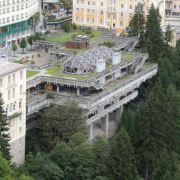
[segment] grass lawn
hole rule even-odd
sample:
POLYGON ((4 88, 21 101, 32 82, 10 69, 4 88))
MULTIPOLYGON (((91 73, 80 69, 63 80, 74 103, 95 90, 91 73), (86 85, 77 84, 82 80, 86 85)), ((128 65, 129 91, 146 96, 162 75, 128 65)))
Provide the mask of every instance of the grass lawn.
POLYGON ((50 36, 45 38, 47 40, 51 39, 52 38, 57 37, 59 35, 65 34, 67 32, 60 32, 60 33, 53 35, 50 36))
POLYGON ((105 32, 103 32, 93 31, 92 35, 94 35, 93 39, 92 37, 91 40, 95 40, 96 39, 101 35, 105 32))
MULTIPOLYGON (((51 40, 51 41, 58 42, 63 42, 63 43, 67 40, 71 38, 71 35, 76 35, 74 34, 78 35, 78 33, 77 31, 75 31, 75 32, 67 34, 63 36, 61 36, 57 38, 51 40)), ((91 40, 95 40, 96 39, 101 35, 105 32, 103 32, 93 31, 92 34, 85 34, 87 35, 94 35, 93 39, 92 37, 91 40)), ((79 33, 79 34, 83 34, 85 33, 79 33)))
POLYGON ((71 38, 71 35, 74 35, 70 33, 68 34, 67 34, 63 36, 58 37, 58 38, 53 39, 50 41, 59 42, 63 42, 63 43, 67 40, 71 38))
POLYGON ((26 78, 30 77, 39 73, 41 72, 39 71, 27 70, 26 73, 26 78))
POLYGON ((84 52, 88 50, 86 49, 80 49, 68 48, 63 48, 63 50, 70 50, 80 52, 84 52))
POLYGON ((121 52, 122 57, 121 58, 121 62, 123 62, 129 59, 131 59, 129 58, 136 56, 134 54, 122 53, 121 52))

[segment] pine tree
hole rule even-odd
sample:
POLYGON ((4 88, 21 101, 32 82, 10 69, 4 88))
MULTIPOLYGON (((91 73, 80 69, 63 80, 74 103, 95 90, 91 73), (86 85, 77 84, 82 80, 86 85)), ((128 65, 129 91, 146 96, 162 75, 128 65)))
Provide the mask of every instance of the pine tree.
POLYGON ((174 37, 172 33, 170 25, 168 24, 167 28, 166 26, 165 38, 166 44, 170 43, 171 41, 174 37))
POLYGON ((137 157, 139 165, 139 171, 142 176, 144 176, 145 180, 149 180, 149 175, 151 174, 154 167, 154 165, 162 148, 166 147, 165 138, 165 128, 163 125, 164 121, 163 120, 163 113, 165 109, 164 102, 164 89, 163 89, 160 81, 158 81, 154 86, 153 90, 150 94, 148 99, 139 117, 139 119, 137 123, 138 137, 139 139, 136 145, 136 152, 138 155, 137 157))
POLYGON ((124 127, 121 127, 120 131, 118 133, 115 138, 111 151, 110 162, 110 173, 113 179, 122 180, 120 179, 129 180, 135 180, 139 178, 138 175, 136 168, 136 163, 135 161, 133 148, 131 143, 130 138, 127 132, 124 127))
POLYGON ((149 57, 152 62, 156 62, 156 61, 161 54, 162 56, 163 48, 163 43, 164 45, 163 38, 163 33, 160 25, 161 23, 161 17, 159 13, 159 9, 158 8, 156 9, 153 4, 152 4, 149 10, 149 12, 146 24, 146 34, 145 32, 146 47, 149 54, 149 57))
POLYGON ((129 26, 126 30, 128 34, 128 36, 132 37, 133 36, 137 36, 135 37, 139 38, 139 44, 142 48, 144 45, 144 37, 145 21, 145 12, 143 10, 143 4, 142 4, 139 2, 136 7, 135 10, 134 15, 131 20, 129 24, 129 26))
POLYGON ((10 139, 8 134, 6 133, 9 131, 7 117, 6 118, 6 113, 3 108, 3 104, 4 104, 2 99, 0 99, 0 152, 2 152, 2 157, 9 161, 11 160, 10 151, 10 147, 9 143, 10 139))
POLYGON ((20 46, 22 49, 22 53, 24 53, 24 48, 28 47, 27 46, 27 43, 25 38, 21 38, 20 45, 20 46))
POLYGON ((173 151, 180 153, 180 143, 179 145, 180 139, 180 95, 177 91, 173 85, 170 85, 167 90, 165 105, 166 112, 165 110, 164 113, 164 122, 166 125, 166 142, 168 151, 172 152, 173 151))

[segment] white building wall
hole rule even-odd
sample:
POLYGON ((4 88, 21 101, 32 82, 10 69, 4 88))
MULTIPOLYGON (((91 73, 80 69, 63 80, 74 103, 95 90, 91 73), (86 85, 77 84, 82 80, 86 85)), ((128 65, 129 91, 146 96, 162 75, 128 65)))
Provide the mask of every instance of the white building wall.
POLYGON ((10 128, 9 132, 6 132, 10 135, 11 141, 10 139, 11 150, 10 150, 12 157, 12 162, 19 164, 23 163, 25 158, 25 144, 26 124, 26 70, 24 67, 23 69, 13 72, 3 76, 0 76, 0 93, 2 94, 2 98, 4 101, 4 108, 7 112, 7 116, 13 116, 11 115, 18 113, 22 113, 16 117, 9 120, 9 128, 10 128), (21 87, 22 85, 22 89, 21 91, 21 87))

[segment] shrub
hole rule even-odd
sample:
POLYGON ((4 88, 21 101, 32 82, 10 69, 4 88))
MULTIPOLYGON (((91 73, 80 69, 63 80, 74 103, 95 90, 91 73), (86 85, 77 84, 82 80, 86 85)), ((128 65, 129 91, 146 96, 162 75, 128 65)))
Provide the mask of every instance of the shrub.
POLYGON ((92 34, 92 30, 85 30, 85 34, 92 34))
POLYGON ((112 47, 115 46, 115 42, 109 41, 105 41, 105 42, 98 44, 101 45, 108 47, 112 47))
POLYGON ((35 64, 35 62, 33 61, 31 61, 31 64, 35 64))

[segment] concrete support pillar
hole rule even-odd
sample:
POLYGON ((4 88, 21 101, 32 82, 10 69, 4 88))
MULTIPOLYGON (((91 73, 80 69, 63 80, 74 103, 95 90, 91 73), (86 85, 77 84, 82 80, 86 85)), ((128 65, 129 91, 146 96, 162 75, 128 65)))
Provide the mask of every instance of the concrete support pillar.
POLYGON ((116 78, 120 76, 120 71, 116 71, 114 74, 115 79, 116 78))
POLYGON ((101 118, 101 128, 105 133, 106 134, 106 138, 110 137, 109 136, 108 132, 109 128, 109 112, 106 116, 101 118))
POLYGON ((57 84, 57 92, 59 92, 59 84, 57 84))
POLYGON ((105 82, 105 77, 103 77, 101 81, 102 84, 106 83, 105 82))
POLYGON ((30 93, 30 88, 27 90, 28 94, 30 93))
POLYGON ((116 109, 116 121, 120 122, 120 121, 122 114, 123 108, 123 104, 121 107, 116 109))
POLYGON ((79 97, 80 93, 80 87, 77 87, 77 94, 79 97))
POLYGON ((89 125, 89 134, 88 138, 89 142, 91 142, 93 138, 93 128, 94 124, 92 123, 93 124, 89 125))

